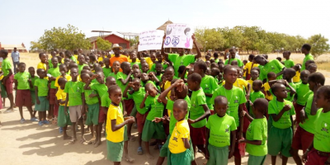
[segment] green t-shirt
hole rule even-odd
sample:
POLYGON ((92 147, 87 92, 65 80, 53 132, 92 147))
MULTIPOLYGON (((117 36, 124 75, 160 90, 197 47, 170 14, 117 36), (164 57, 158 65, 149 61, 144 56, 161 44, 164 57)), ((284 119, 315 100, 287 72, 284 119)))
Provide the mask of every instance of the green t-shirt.
POLYGON ((155 72, 156 70, 156 63, 154 63, 151 67, 152 68, 148 71, 152 72, 155 72))
POLYGON ((78 65, 78 69, 79 75, 83 69, 84 66, 87 66, 87 64, 81 64, 83 65, 78 65))
POLYGON ((104 77, 105 75, 106 77, 110 74, 111 70, 111 68, 107 68, 106 67, 102 68, 103 70, 104 77))
POLYGON ((231 90, 227 90, 224 86, 221 86, 215 90, 212 97, 211 102, 214 106, 214 99, 218 96, 220 95, 226 97, 228 101, 228 108, 226 113, 230 116, 232 116, 235 120, 237 128, 240 124, 239 119, 239 105, 246 103, 246 98, 242 89, 239 88, 234 86, 233 87, 231 90))
POLYGON ((135 104, 135 106, 138 112, 143 115, 144 114, 149 110, 145 107, 141 109, 140 106, 145 96, 146 92, 144 87, 140 87, 138 91, 134 91, 134 93, 133 94, 129 94, 129 91, 128 94, 128 99, 133 99, 133 100, 135 104))
POLYGON ((225 65, 228 65, 229 64, 230 66, 232 61, 237 61, 239 67, 243 67, 244 64, 243 63, 240 59, 236 58, 232 59, 228 59, 225 61, 225 65))
POLYGON ((73 106, 82 105, 82 96, 84 84, 83 82, 77 81, 76 82, 68 81, 65 86, 64 93, 65 91, 68 95, 69 93, 69 105, 67 106, 73 106))
MULTIPOLYGON (((315 94, 311 91, 309 95, 306 97, 308 98, 306 104, 306 105, 304 109, 305 110, 305 114, 307 117, 304 123, 299 123, 299 126, 305 130, 306 131, 310 133, 314 134, 315 130, 315 122, 317 119, 317 115, 311 115, 311 109, 313 101, 314 95, 315 94)), ((317 112, 319 113, 321 111, 320 108, 317 112)))
POLYGON ((14 79, 17 80, 17 89, 20 90, 26 90, 30 89, 30 85, 28 79, 29 81, 30 74, 27 72, 19 72, 15 74, 14 79))
MULTIPOLYGON (((260 68, 259 66, 260 70, 260 75, 259 77, 261 81, 262 79, 262 81, 267 78, 267 74, 271 72, 275 72, 273 73, 277 74, 282 71, 285 66, 276 59, 270 61, 262 67, 260 68)), ((280 76, 278 76, 277 79, 282 79, 282 75, 280 76)))
MULTIPOLYGON (((60 70, 59 72, 59 67, 55 67, 57 68, 52 68, 48 69, 48 73, 52 75, 52 77, 56 78, 61 75, 60 70)), ((53 81, 51 81, 51 88, 53 89, 57 89, 57 87, 55 85, 55 80, 53 81)))
POLYGON ((301 71, 306 70, 306 68, 305 63, 309 60, 314 60, 313 56, 310 54, 309 54, 305 56, 303 60, 303 65, 302 63, 301 71))
POLYGON ((72 55, 70 59, 74 62, 77 63, 77 59, 73 56, 72 55))
POLYGON ((122 72, 118 72, 117 75, 116 80, 117 78, 117 84, 121 89, 121 90, 123 93, 125 89, 128 84, 128 81, 126 85, 123 84, 121 80, 125 80, 126 79, 128 75, 127 75, 122 72))
POLYGON ((33 87, 29 89, 31 90, 29 91, 33 91, 34 93, 35 90, 34 85, 36 80, 40 78, 36 76, 35 76, 32 78, 30 74, 29 77, 31 80, 31 82, 33 87))
POLYGON ((322 108, 318 114, 317 120, 315 120, 314 129, 315 130, 314 135, 314 141, 313 139, 314 148, 319 151, 329 153, 330 151, 330 112, 328 112, 324 113, 322 108))
MULTIPOLYGON (((170 135, 172 133, 174 129, 177 122, 177 121, 174 116, 172 112, 170 115, 169 131, 170 135)), ((191 102, 189 97, 187 96, 183 99, 187 102, 188 108, 188 112, 185 117, 185 119, 188 119, 191 106, 191 102)), ((166 108, 167 110, 171 110, 173 113, 173 109, 174 101, 170 100, 167 100, 166 108)))
POLYGON ((290 60, 285 60, 284 63, 285 68, 291 68, 295 65, 293 60, 289 59, 290 60))
POLYGON ((94 94, 98 93, 94 90, 87 90, 83 89, 82 93, 83 92, 85 96, 85 101, 87 105, 91 105, 95 104, 99 102, 98 97, 89 97, 90 94, 94 94))
MULTIPOLYGON (((213 90, 214 91, 220 86, 217 83, 215 78, 211 76, 207 75, 205 75, 202 79, 200 85, 204 92, 205 93, 209 94, 213 94, 213 90)), ((209 109, 213 110, 214 109, 212 105, 214 104, 210 102, 212 97, 207 97, 206 95, 206 101, 209 108, 209 109)))
POLYGON ((250 95, 250 101, 253 103, 256 99, 261 98, 265 98, 265 95, 260 91, 257 92, 253 91, 250 95))
POLYGON ((150 110, 148 114, 146 119, 150 121, 154 120, 157 117, 163 117, 164 104, 162 102, 158 102, 158 99, 159 95, 158 95, 154 97, 148 96, 145 102, 145 107, 150 110))
POLYGON ((40 79, 35 80, 34 86, 38 88, 38 94, 39 98, 41 96, 48 96, 48 89, 49 91, 48 84, 48 80, 46 79, 42 79, 38 78, 40 79))
POLYGON ((268 132, 267 120, 265 116, 264 118, 260 119, 254 119, 250 124, 247 130, 246 135, 246 139, 249 140, 253 141, 254 140, 260 140, 262 141, 261 145, 255 145, 247 143, 246 144, 246 150, 250 155, 255 156, 263 156, 267 155, 267 150, 268 152, 267 145, 267 130, 268 132))
POLYGON ((51 59, 48 60, 49 68, 53 68, 53 63, 52 65, 51 59))
POLYGON ((12 68, 12 66, 8 58, 4 59, 1 66, 3 73, 4 76, 7 76, 9 74, 9 70, 13 69, 12 68))
POLYGON ((301 83, 296 84, 296 92, 297 98, 296 103, 300 105, 305 106, 308 98, 309 93, 310 95, 311 89, 310 91, 308 82, 307 84, 304 84, 300 82, 301 83))
POLYGON ((112 72, 111 72, 106 76, 109 77, 114 77, 117 81, 117 76, 119 72, 116 74, 112 72))
POLYGON ((90 87, 91 89, 96 91, 98 95, 97 99, 98 98, 100 98, 106 93, 108 93, 108 88, 105 84, 101 84, 98 82, 96 83, 94 83, 90 85, 90 87))
POLYGON ((210 116, 206 125, 206 126, 210 131, 209 136, 209 140, 208 138, 209 144, 210 144, 217 147, 222 147, 229 146, 230 144, 230 137, 231 131, 235 131, 237 128, 237 126, 234 118, 226 114, 222 117, 220 117, 216 114, 210 116))
MULTIPOLYGON (((200 88, 200 89, 196 91, 192 91, 191 100, 190 118, 194 120, 198 118, 204 114, 205 112, 205 111, 202 105, 207 105, 206 101, 206 97, 204 92, 202 88, 200 88)), ((200 128, 206 125, 206 118, 204 118, 204 119, 198 122, 191 124, 192 127, 196 128, 200 128)))
MULTIPOLYGON (((291 92, 288 92, 288 96, 287 96, 286 100, 293 102, 295 94, 294 93, 291 97, 291 92)), ((297 90, 296 84, 295 84, 291 82, 289 84, 293 89, 297 90)), ((290 88, 286 87, 287 90, 290 90, 290 88)))
POLYGON ((273 120, 272 122, 272 126, 273 126, 280 129, 284 129, 288 128, 292 126, 291 117, 291 116, 295 114, 294 106, 293 106, 292 102, 288 101, 289 100, 284 100, 284 102, 280 102, 275 98, 269 102, 268 111, 268 113, 269 115, 274 114, 276 115, 280 113, 280 112, 283 108, 287 104, 291 106, 291 109, 288 111, 284 112, 282 116, 277 122, 273 120))
POLYGON ((185 66, 189 66, 188 65, 195 62, 195 55, 187 54, 188 55, 179 56, 179 54, 168 54, 168 59, 173 63, 175 74, 175 76, 178 76, 179 75, 178 72, 179 67, 183 65, 185 66))
POLYGON ((107 91, 106 93, 102 95, 101 100, 101 107, 109 107, 111 103, 111 98, 110 100, 109 95, 107 91))

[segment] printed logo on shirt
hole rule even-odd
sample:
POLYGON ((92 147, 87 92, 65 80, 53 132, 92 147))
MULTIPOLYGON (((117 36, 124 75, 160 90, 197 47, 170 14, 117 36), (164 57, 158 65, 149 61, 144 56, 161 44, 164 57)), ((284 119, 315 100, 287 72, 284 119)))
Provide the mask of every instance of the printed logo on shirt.
POLYGON ((177 143, 178 141, 176 137, 175 137, 174 136, 172 140, 176 141, 177 143))
POLYGON ((328 130, 328 124, 327 123, 323 123, 323 125, 321 131, 323 131, 327 133, 330 133, 328 132, 329 128, 328 130))

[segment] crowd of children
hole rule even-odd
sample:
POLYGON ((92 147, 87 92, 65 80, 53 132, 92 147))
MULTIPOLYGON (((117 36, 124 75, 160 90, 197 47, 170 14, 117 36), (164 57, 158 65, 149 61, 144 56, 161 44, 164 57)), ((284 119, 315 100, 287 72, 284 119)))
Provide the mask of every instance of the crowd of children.
MULTIPOLYGON (((178 48, 175 53, 166 53, 163 47, 161 51, 141 52, 121 52, 121 47, 114 43, 112 56, 104 52, 96 52, 85 55, 80 48, 72 53, 68 51, 63 52, 51 51, 51 60, 46 53, 39 53, 40 62, 36 68, 30 66, 26 72, 26 64, 22 62, 18 64, 18 72, 14 75, 5 49, 0 51, 0 56, 4 59, 2 63, 2 97, 7 97, 10 101, 9 111, 16 105, 19 109, 22 124, 26 121, 23 115, 23 105, 28 109, 32 121, 36 121, 41 126, 50 122, 57 123, 64 140, 69 139, 72 144, 77 141, 77 130, 79 125, 81 136, 80 142, 87 145, 92 144, 97 148, 100 144, 103 130, 106 137, 107 158, 117 165, 123 159, 128 162, 135 162, 129 154, 129 141, 135 138, 131 135, 132 126, 136 125, 138 133, 138 146, 136 150, 139 155, 146 154, 150 160, 154 157, 148 146, 155 145, 160 151, 156 165, 162 165, 166 157, 169 165, 184 165, 197 164, 195 159, 197 150, 207 158, 207 165, 225 165, 232 156, 237 165, 241 164, 241 158, 245 155, 245 151, 249 153, 248 165, 263 165, 267 154, 271 156, 271 163, 275 165, 277 156, 281 156, 283 165, 287 163, 289 157, 293 157, 296 164, 300 165, 304 162, 309 165, 330 164, 330 112, 330 86, 324 86, 325 77, 317 71, 317 67, 310 52, 311 46, 305 43, 301 49, 305 56, 302 64, 295 64, 290 58, 290 52, 286 51, 282 54, 285 59, 283 63, 277 59, 269 60, 267 55, 249 55, 248 61, 242 61, 236 57, 236 49, 229 49, 229 58, 223 61, 216 52, 211 59, 212 54, 207 54, 205 60, 201 60, 201 53, 197 50, 197 55, 189 54, 189 50, 178 48), (85 131, 91 131, 92 138, 86 140, 84 136, 85 131), (71 125, 72 137, 67 134, 68 125, 71 125), (305 153, 301 158, 298 154, 299 149, 305 153)), ((194 45, 197 47, 193 36, 194 45)))

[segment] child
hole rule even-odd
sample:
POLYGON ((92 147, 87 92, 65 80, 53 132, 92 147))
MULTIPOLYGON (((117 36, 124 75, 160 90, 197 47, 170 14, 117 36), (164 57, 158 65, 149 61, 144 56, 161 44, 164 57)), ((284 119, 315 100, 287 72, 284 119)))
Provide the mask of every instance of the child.
MULTIPOLYGON (((304 107, 306 104, 306 100, 307 102, 308 94, 312 91, 309 89, 308 78, 310 74, 308 70, 305 70, 301 72, 300 79, 302 80, 301 83, 296 84, 296 99, 294 103, 294 107, 295 107, 296 114, 300 114, 300 112, 304 107)), ((298 115, 296 118, 296 124, 299 124, 300 122, 300 118, 298 115)))
MULTIPOLYGON (((244 105, 246 102, 246 98, 244 94, 243 90, 238 87, 234 86, 234 84, 237 79, 238 72, 236 67, 228 66, 226 66, 224 70, 224 74, 225 84, 221 86, 214 91, 213 96, 211 100, 214 104, 214 100, 218 95, 224 96, 229 99, 228 100, 228 107, 227 114, 235 119, 235 123, 237 127, 237 131, 236 138, 237 139, 231 138, 236 141, 236 142, 243 137, 243 113, 244 105)), ((235 163, 240 164, 241 164, 241 156, 239 153, 238 144, 237 146, 236 144, 234 153, 235 159, 235 163)))
POLYGON ((114 85, 109 88, 109 90, 111 102, 107 115, 107 122, 106 126, 107 130, 107 137, 106 135, 107 143, 107 152, 108 150, 107 158, 115 163, 113 164, 115 165, 119 165, 121 164, 122 154, 123 154, 124 136, 125 128, 124 130, 125 125, 130 124, 135 122, 135 119, 132 117, 129 118, 124 120, 122 111, 119 106, 120 103, 122 99, 122 94, 121 90, 118 86, 114 85))
MULTIPOLYGON (((250 79, 246 81, 251 85, 249 86, 252 86, 254 81, 258 79, 259 75, 259 71, 256 69, 252 69, 250 73, 250 79)), ((251 92, 255 91, 253 89, 252 88, 251 92)))
POLYGON ((38 111, 39 121, 38 125, 39 124, 41 126, 44 124, 49 124, 49 121, 46 120, 46 111, 49 110, 48 91, 49 90, 48 85, 48 81, 49 80, 45 79, 46 75, 46 71, 43 69, 38 69, 37 72, 39 79, 36 80, 34 84, 35 88, 35 95, 36 101, 35 106, 35 110, 38 111))
POLYGON ((293 132, 293 128, 292 116, 295 112, 292 102, 284 99, 288 96, 286 89, 286 86, 280 83, 276 83, 272 85, 271 89, 276 98, 269 102, 268 113, 271 116, 272 124, 269 131, 268 144, 268 152, 271 156, 272 165, 276 165, 276 158, 280 151, 282 157, 282 165, 286 165, 288 159, 291 155, 290 150, 292 142, 293 132))
POLYGON ((255 100, 259 98, 265 98, 265 95, 261 92, 262 86, 263 85, 261 80, 255 80, 253 83, 252 88, 253 86, 253 91, 250 96, 249 100, 250 106, 250 111, 249 111, 251 116, 254 117, 254 115, 251 107, 252 107, 255 100))
POLYGON ((246 135, 246 139, 247 140, 243 139, 238 142, 242 143, 246 143, 246 150, 249 154, 248 165, 263 165, 266 158, 267 152, 267 134, 268 130, 267 121, 266 117, 264 116, 268 109, 268 102, 267 100, 262 98, 257 98, 253 103, 253 113, 255 116, 255 118, 249 117, 249 118, 251 122, 248 128, 246 135))
POLYGON ((231 158, 233 155, 235 150, 236 140, 235 142, 236 137, 236 133, 237 127, 234 118, 226 114, 228 107, 228 103, 227 99, 223 96, 217 96, 214 100, 214 109, 216 114, 210 116, 207 123, 206 128, 207 126, 206 132, 207 142, 206 157, 208 160, 207 165, 223 165, 228 164, 228 158, 231 158))
POLYGON ((324 164, 326 165, 330 163, 330 159, 329 154, 330 153, 329 132, 330 116, 329 118, 330 104, 330 86, 326 86, 320 87, 317 91, 316 95, 318 95, 313 99, 317 102, 316 103, 317 108, 323 108, 317 112, 317 120, 315 120, 314 125, 315 130, 313 142, 311 143, 309 147, 306 151, 303 156, 304 161, 307 165, 324 164), (306 161, 307 158, 307 163, 306 161))
POLYGON ((64 91, 65 85, 67 82, 68 81, 64 78, 59 78, 58 81, 60 88, 58 88, 56 95, 57 99, 59 103, 58 117, 57 122, 58 126, 63 129, 63 140, 71 139, 71 137, 67 135, 67 132, 66 132, 68 124, 69 125, 71 125, 70 117, 69 114, 65 113, 64 108, 66 102, 66 98, 67 94, 64 91))
POLYGON ((15 102, 16 104, 19 108, 21 118, 20 122, 24 124, 25 120, 23 116, 23 106, 26 106, 29 111, 31 117, 31 121, 37 121, 37 120, 33 114, 32 109, 32 104, 31 97, 30 88, 33 88, 31 81, 29 78, 30 77, 29 73, 25 71, 26 65, 25 63, 19 63, 18 66, 18 73, 15 74, 14 79, 16 94, 16 100, 15 102))
POLYGON ((48 55, 44 53, 39 53, 39 58, 41 62, 39 64, 38 62, 37 69, 44 69, 46 72, 46 74, 49 68, 48 57, 48 55))
POLYGON ((144 62, 145 63, 141 63, 141 67, 142 73, 148 73, 149 69, 149 67, 148 63, 144 62))
POLYGON ((133 99, 137 112, 136 116, 138 133, 139 137, 139 141, 138 154, 142 156, 143 152, 141 145, 142 141, 142 134, 143 128, 147 114, 146 113, 148 109, 144 108, 140 108, 140 106, 142 102, 146 92, 144 87, 140 87, 141 82, 140 79, 137 78, 135 79, 127 85, 123 93, 124 98, 133 99), (128 89, 130 88, 134 89, 128 93, 128 89))
POLYGON ((232 61, 237 61, 237 66, 239 67, 243 67, 243 63, 240 59, 236 58, 236 49, 234 48, 230 48, 232 49, 229 49, 230 54, 230 58, 225 61, 224 65, 232 65, 232 61))
POLYGON ((120 65, 119 61, 115 61, 112 66, 111 69, 112 72, 111 72, 107 75, 113 77, 117 79, 117 75, 119 72, 121 68, 120 69, 120 65))
POLYGON ((169 164, 172 165, 176 164, 183 165, 190 165, 192 160, 191 159, 191 151, 189 150, 190 146, 189 139, 190 141, 190 134, 189 125, 185 117, 187 113, 188 106, 186 101, 182 99, 181 99, 174 101, 173 110, 173 114, 175 118, 178 122, 176 124, 170 138, 168 147, 170 152, 169 159, 169 164))
MULTIPOLYGON (((29 79, 31 79, 31 81, 32 87, 30 88, 31 98, 31 102, 32 104, 30 105, 34 105, 36 100, 35 90, 34 86, 35 80, 39 79, 37 78, 39 77, 35 76, 35 69, 33 67, 29 67, 28 70, 30 75, 29 79)), ((33 113, 35 114, 36 112, 34 111, 33 113)))
POLYGON ((163 103, 158 101, 159 93, 158 95, 157 90, 155 86, 151 83, 147 83, 145 86, 146 94, 140 106, 141 109, 144 108, 150 109, 146 118, 142 134, 142 139, 145 143, 146 151, 149 158, 153 157, 149 150, 149 142, 152 138, 158 140, 159 143, 161 140, 165 140, 166 134, 165 136, 164 128, 162 123, 157 123, 153 122, 154 119, 158 117, 159 118, 163 116, 164 105, 163 103))
POLYGON ((288 68, 284 70, 283 75, 283 79, 287 81, 289 85, 287 89, 289 91, 288 96, 286 99, 287 100, 293 102, 294 96, 296 92, 296 86, 292 81, 292 79, 295 75, 296 71, 292 68, 288 68))
MULTIPOLYGON (((324 85, 325 81, 325 78, 323 74, 317 72, 308 76, 308 81, 310 92, 306 97, 307 97, 306 105, 304 109, 300 110, 299 115, 297 118, 299 118, 300 122, 295 133, 292 143, 292 155, 297 165, 302 165, 302 161, 299 156, 298 154, 298 150, 301 149, 303 150, 303 153, 307 153, 309 149, 310 144, 313 142, 314 135, 316 131, 315 126, 315 121, 318 120, 318 115, 321 110, 318 110, 318 108, 316 104, 316 99, 317 95, 316 93, 319 88, 324 85)), ((306 71, 305 69, 303 72, 306 71)))
POLYGON ((205 137, 206 129, 206 118, 210 115, 210 111, 207 105, 205 94, 203 90, 200 85, 201 83, 202 78, 199 74, 195 73, 194 73, 188 76, 188 88, 192 91, 191 100, 190 119, 188 119, 189 125, 190 123, 192 141, 194 150, 196 146, 205 154, 205 150, 204 146, 206 142, 206 135, 205 137))
POLYGON ((205 93, 207 105, 211 111, 211 114, 214 114, 213 107, 211 101, 212 96, 214 91, 219 87, 214 77, 207 75, 205 75, 205 74, 207 67, 204 61, 200 61, 194 64, 194 72, 199 74, 202 78, 200 85, 204 92, 205 93))
POLYGON ((267 76, 268 82, 264 83, 263 88, 264 86, 263 90, 265 94, 266 99, 269 101, 273 100, 273 96, 271 92, 270 91, 271 87, 270 89, 270 85, 269 82, 276 79, 276 76, 274 72, 271 72, 267 74, 267 76))
POLYGON ((316 72, 317 70, 317 65, 315 63, 311 63, 311 65, 310 63, 306 69, 311 73, 311 74, 316 72))
POLYGON ((59 64, 59 70, 61 74, 60 76, 56 77, 56 79, 54 85, 58 88, 60 88, 60 85, 58 83, 58 79, 60 78, 64 78, 68 81, 71 81, 71 77, 68 73, 67 75, 67 68, 65 64, 61 64, 60 66, 59 64))
POLYGON ((301 66, 301 71, 306 70, 307 68, 306 62, 309 60, 314 60, 313 56, 310 54, 311 47, 312 46, 308 44, 304 44, 301 49, 301 51, 305 56, 303 60, 302 67, 301 66))
POLYGON ((52 76, 49 79, 50 83, 49 98, 49 109, 48 118, 49 120, 53 119, 54 116, 58 116, 56 115, 58 114, 53 112, 57 112, 58 108, 59 107, 55 104, 56 98, 57 87, 55 85, 55 81, 57 77, 61 75, 58 65, 58 59, 55 57, 54 56, 51 60, 52 65, 53 67, 48 69, 48 72, 46 72, 52 76))
POLYGON ((256 57, 252 54, 250 54, 248 59, 249 61, 244 67, 244 72, 246 76, 245 75, 246 79, 246 80, 250 80, 251 76, 252 72, 251 74, 252 68, 257 67, 258 67, 258 64, 256 63, 254 63, 254 57, 256 57))
POLYGON ((273 60, 269 61, 263 56, 259 55, 255 57, 255 62, 262 66, 263 66, 260 70, 260 74, 259 78, 264 82, 266 82, 266 80, 265 80, 269 72, 274 72, 276 76, 275 76, 278 80, 282 79, 282 76, 285 66, 277 60, 273 60))
POLYGON ((83 82, 77 81, 78 73, 78 69, 76 68, 71 68, 70 73, 72 80, 66 83, 65 87, 64 92, 67 93, 65 106, 64 108, 65 112, 68 112, 66 107, 69 107, 70 115, 70 121, 71 119, 73 130, 72 128, 73 136, 71 142, 72 143, 73 143, 77 140, 76 135, 76 124, 77 121, 80 122, 81 132, 81 140, 82 144, 85 141, 84 136, 84 128, 82 115, 84 114, 84 106, 85 102, 83 90, 83 82))
POLYGON ((291 59, 290 58, 291 52, 289 51, 284 51, 283 54, 283 58, 285 58, 284 65, 286 68, 291 68, 295 65, 293 60, 291 59))
POLYGON ((85 56, 83 55, 79 55, 78 58, 79 63, 78 66, 78 70, 79 74, 81 74, 81 70, 82 71, 84 66, 88 66, 87 65, 85 61, 85 56))
POLYGON ((72 55, 71 51, 67 50, 65 52, 65 58, 70 59, 74 62, 77 63, 77 59, 72 55))
POLYGON ((302 80, 300 80, 301 68, 301 64, 296 64, 293 68, 296 72, 295 76, 293 78, 293 83, 298 83, 302 80))
POLYGON ((10 102, 10 107, 4 112, 12 112, 14 107, 13 96, 13 85, 14 76, 12 71, 12 67, 11 63, 7 57, 8 57, 8 51, 3 49, 1 50, 0 51, 0 57, 4 58, 3 59, 3 63, 2 61, 1 67, 3 74, 2 83, 4 84, 7 94, 7 96, 10 102))
POLYGON ((109 58, 104 58, 103 61, 105 65, 106 66, 101 69, 103 69, 103 73, 106 77, 107 76, 109 75, 111 71, 109 58))

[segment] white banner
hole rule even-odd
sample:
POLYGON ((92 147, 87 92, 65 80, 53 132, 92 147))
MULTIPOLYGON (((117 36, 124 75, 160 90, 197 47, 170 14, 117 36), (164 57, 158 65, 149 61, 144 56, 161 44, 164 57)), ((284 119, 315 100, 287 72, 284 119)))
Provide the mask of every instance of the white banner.
POLYGON ((171 24, 167 25, 166 33, 166 37, 164 43, 164 48, 179 48, 192 49, 193 45, 192 34, 194 33, 192 28, 189 25, 185 24, 171 24))
POLYGON ((162 45, 164 33, 164 31, 160 30, 148 30, 150 31, 145 31, 140 33, 139 38, 139 40, 138 51, 151 50, 160 50, 162 45))

